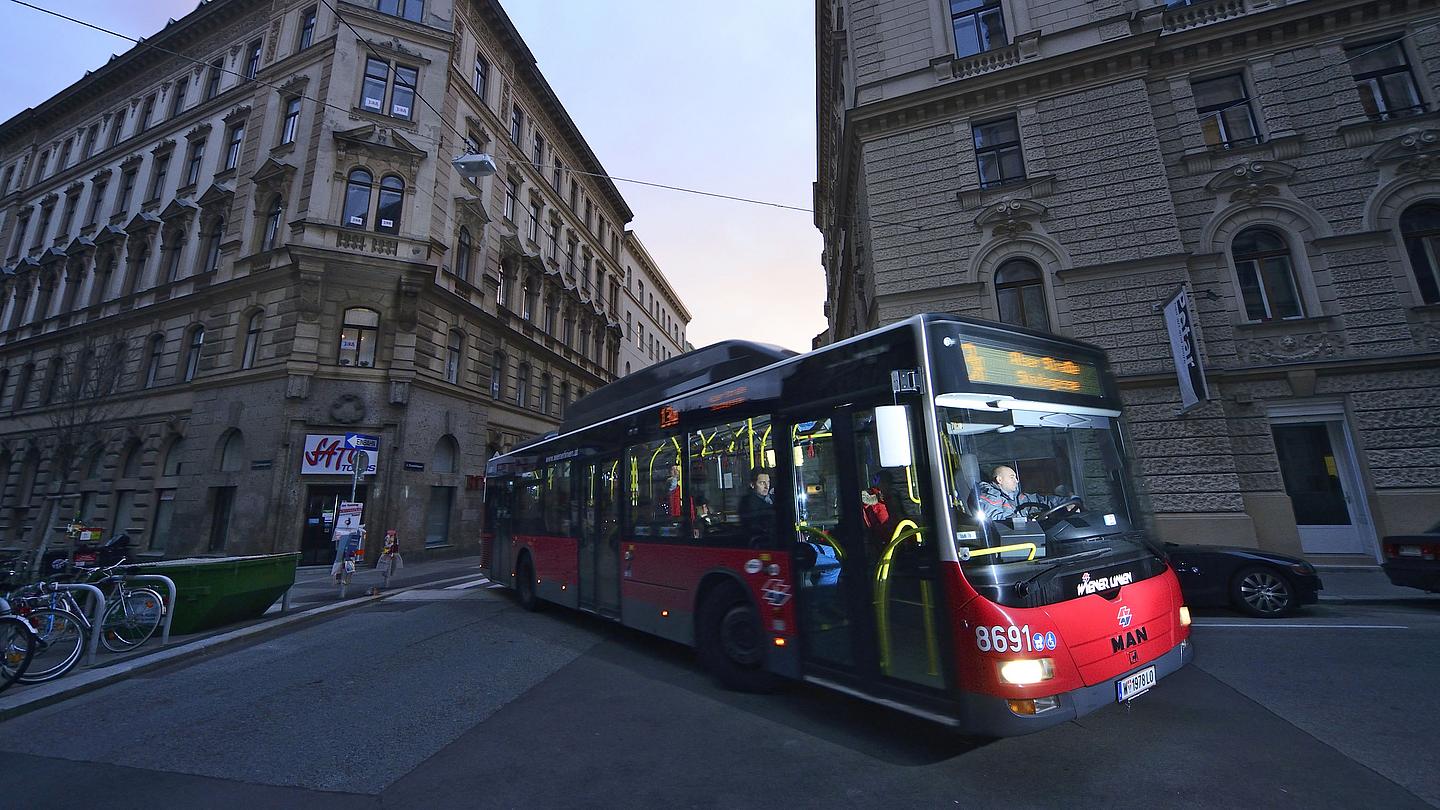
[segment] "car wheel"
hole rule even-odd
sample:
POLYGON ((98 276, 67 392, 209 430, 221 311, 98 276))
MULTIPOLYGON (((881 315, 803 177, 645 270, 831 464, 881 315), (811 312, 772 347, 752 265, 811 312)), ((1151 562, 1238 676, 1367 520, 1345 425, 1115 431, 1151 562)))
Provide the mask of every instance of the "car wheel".
POLYGON ((1239 610, 1252 616, 1263 618, 1275 618, 1289 615, 1299 606, 1294 587, 1284 575, 1271 568, 1253 566, 1241 570, 1234 578, 1231 591, 1232 604, 1239 610))

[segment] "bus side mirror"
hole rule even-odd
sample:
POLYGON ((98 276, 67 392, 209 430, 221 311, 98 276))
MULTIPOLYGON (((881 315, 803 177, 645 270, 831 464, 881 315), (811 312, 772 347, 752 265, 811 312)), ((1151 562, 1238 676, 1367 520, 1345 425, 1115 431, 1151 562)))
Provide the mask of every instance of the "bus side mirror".
POLYGON ((879 406, 875 409, 875 421, 879 447, 880 463, 881 467, 907 467, 913 463, 911 448, 912 446, 907 406, 901 405, 879 406))

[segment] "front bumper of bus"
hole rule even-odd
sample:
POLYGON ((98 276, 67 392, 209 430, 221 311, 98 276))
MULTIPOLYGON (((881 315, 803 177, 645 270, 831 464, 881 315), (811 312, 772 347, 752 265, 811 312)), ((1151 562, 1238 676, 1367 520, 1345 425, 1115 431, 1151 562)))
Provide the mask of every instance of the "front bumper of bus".
POLYGON ((1029 734, 1081 717, 1117 701, 1116 683, 1128 676, 1151 666, 1155 667, 1158 682, 1191 662, 1193 658, 1193 645, 1187 639, 1160 657, 1123 673, 1115 678, 1059 695, 1059 707, 1034 715, 1018 715, 1012 712, 1006 699, 990 695, 968 694, 961 698, 959 725, 974 735, 1001 737, 1029 734))

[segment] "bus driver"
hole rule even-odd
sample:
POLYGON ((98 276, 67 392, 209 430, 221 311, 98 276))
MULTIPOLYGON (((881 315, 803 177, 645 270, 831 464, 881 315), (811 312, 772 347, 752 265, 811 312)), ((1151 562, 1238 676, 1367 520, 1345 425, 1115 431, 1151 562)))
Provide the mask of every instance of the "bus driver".
MULTIPOLYGON (((1060 496, 1047 496, 1021 492, 1017 472, 1007 465, 998 465, 992 471, 993 483, 985 481, 980 482, 977 488, 977 506, 984 511, 988 520, 1012 520, 1017 516, 1019 505, 1027 503, 1041 503, 1048 509, 1066 502, 1067 498, 1060 496)), ((1070 511, 1078 510, 1078 504, 1071 502, 1068 507, 1070 511)))

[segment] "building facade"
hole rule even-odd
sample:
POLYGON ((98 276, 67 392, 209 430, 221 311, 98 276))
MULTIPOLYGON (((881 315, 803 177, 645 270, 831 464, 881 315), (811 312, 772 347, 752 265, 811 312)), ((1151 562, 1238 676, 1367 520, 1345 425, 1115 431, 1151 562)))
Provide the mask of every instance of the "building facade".
POLYGON ((1014 323, 1085 340, 1106 348, 1120 381, 1145 504, 1161 537, 1181 542, 1228 542, 1305 555, 1316 562, 1373 564, 1385 534, 1422 529, 1440 518, 1440 251, 1440 115, 1436 93, 1440 40, 1428 2, 1216 0, 1164 4, 1141 0, 821 0, 817 4, 818 175, 815 221, 825 236, 829 341, 922 311, 945 311, 1014 323), (1182 287, 1191 294, 1209 397, 1184 411, 1162 307, 1182 287))
POLYGON ((631 211, 557 98, 497 0, 373 0, 331 3, 212 0, 45 102, 0 125, 0 302, 0 549, 34 544, 47 494, 61 494, 57 518, 130 533, 141 555, 302 551, 306 562, 329 562, 335 504, 351 498, 353 455, 339 446, 351 432, 380 440, 357 484, 368 530, 396 529, 408 554, 459 552, 478 546, 483 470, 489 456, 556 425, 568 403, 614 378, 624 337, 618 294, 624 286, 622 242, 631 211), (450 159, 471 150, 493 154, 498 173, 477 179, 460 177, 450 159), (66 443, 83 443, 66 469, 52 459, 66 443))
POLYGON ((689 312, 634 231, 626 230, 622 244, 625 287, 621 302, 624 321, 624 338, 621 345, 618 373, 623 376, 692 349, 686 339, 686 329, 691 318, 689 312))

